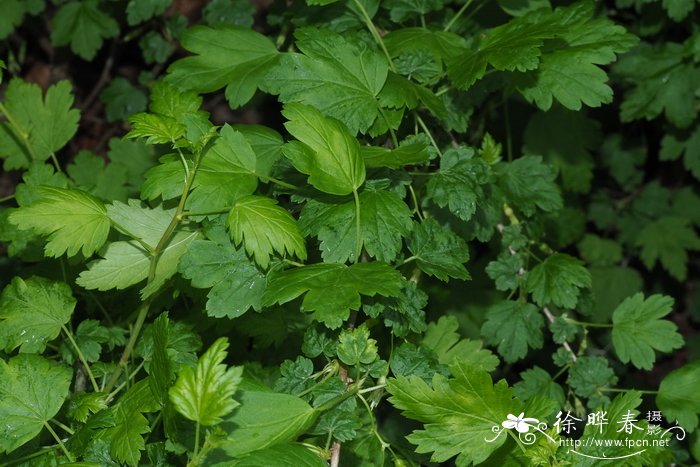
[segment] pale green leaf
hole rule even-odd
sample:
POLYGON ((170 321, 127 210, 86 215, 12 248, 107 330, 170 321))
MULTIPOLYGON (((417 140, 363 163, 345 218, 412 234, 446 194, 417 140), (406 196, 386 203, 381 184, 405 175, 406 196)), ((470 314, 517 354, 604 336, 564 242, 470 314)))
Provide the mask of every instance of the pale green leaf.
POLYGON ((222 418, 227 415, 240 404, 233 399, 242 378, 243 367, 237 367, 227 368, 223 362, 227 355, 228 339, 223 337, 216 340, 206 352, 199 359, 196 369, 186 366, 180 368, 176 382, 169 391, 170 398, 178 412, 191 420, 206 426, 216 425, 222 422, 222 418))
POLYGON ((284 153, 299 171, 309 175, 309 183, 323 192, 338 195, 345 195, 357 190, 365 181, 365 165, 360 153, 359 143, 342 123, 332 118, 326 117, 313 107, 302 104, 286 104, 282 113, 289 121, 285 123, 285 127, 299 142, 289 144, 283 149, 284 153))
POLYGON ((356 366, 360 364, 368 365, 375 361, 378 357, 377 342, 375 339, 371 339, 369 331, 365 325, 351 330, 343 330, 338 338, 337 354, 339 359, 348 366, 356 366))
POLYGON ((13 212, 10 216, 10 222, 18 226, 22 230, 32 230, 37 233, 48 236, 48 242, 45 248, 46 256, 60 257, 64 252, 69 256, 74 256, 80 251, 87 257, 100 248, 106 240, 110 229, 110 223, 105 206, 99 200, 84 192, 77 190, 69 190, 45 186, 36 189, 41 198, 29 206, 23 207, 13 212))
MULTIPOLYGON (((76 281, 77 284, 87 289, 107 290, 116 289, 120 290, 136 284, 148 278, 151 258, 150 254, 137 241, 117 241, 109 244, 105 250, 100 253, 103 258, 88 263, 88 270, 82 272, 76 281)), ((187 245, 201 236, 198 232, 181 231, 173 235, 168 244, 163 250, 156 268, 154 278, 141 292, 144 297, 150 296, 155 292, 171 277, 175 274, 180 257, 187 251, 187 245)))
POLYGON ((59 282, 55 282, 39 277, 33 277, 26 280, 16 276, 9 285, 5 287, 0 298, 0 348, 4 348, 7 353, 18 347, 21 353, 40 353, 44 351, 48 341, 55 339, 59 334, 62 328, 69 322, 76 303, 67 284, 59 282))
POLYGON ((314 421, 317 415, 316 411, 303 400, 296 396, 271 392, 241 391, 239 400, 241 404, 231 416, 227 418, 221 426, 228 434, 227 438, 222 442, 221 447, 229 456, 238 457, 251 452, 257 451, 294 440, 305 431, 314 421))
POLYGON ((278 206, 275 199, 252 195, 240 198, 231 210, 227 219, 227 226, 234 241, 237 245, 244 244, 247 253, 254 257, 255 261, 264 268, 268 268, 270 261, 270 256, 275 252, 283 256, 288 255, 306 259, 306 247, 295 220, 284 208, 278 206))

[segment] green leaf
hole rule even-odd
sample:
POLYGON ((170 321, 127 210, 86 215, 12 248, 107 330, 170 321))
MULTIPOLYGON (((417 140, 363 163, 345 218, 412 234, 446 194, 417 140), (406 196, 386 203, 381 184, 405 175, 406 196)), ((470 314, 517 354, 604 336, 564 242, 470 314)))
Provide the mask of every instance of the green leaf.
MULTIPOLYGON (((257 158, 251 146, 243 135, 226 124, 220 131, 220 136, 205 154, 198 168, 193 184, 193 189, 188 200, 187 208, 195 211, 200 210, 210 210, 214 207, 226 208, 231 206, 238 200, 253 193, 258 186, 257 165, 257 158)), ((182 180, 184 180, 184 170, 179 160, 173 160, 171 164, 175 165, 177 173, 181 174, 179 182, 179 191, 182 192, 182 180)))
POLYGON ((606 358, 598 356, 581 356, 571 365, 567 382, 577 395, 588 399, 588 406, 592 408, 609 403, 609 397, 601 390, 610 387, 614 387, 618 380, 614 372, 609 366, 609 362, 606 358))
POLYGON ((613 70, 616 75, 633 87, 625 93, 620 109, 620 119, 625 122, 641 119, 650 120, 663 113, 669 122, 680 128, 690 127, 696 116, 697 99, 695 95, 695 84, 700 78, 700 69, 686 62, 686 47, 682 44, 668 41, 656 46, 643 42, 631 52, 623 57, 613 70))
POLYGON ((361 154, 366 166, 372 168, 379 167, 398 168, 407 165, 421 164, 431 158, 429 150, 429 142, 424 138, 416 137, 402 141, 398 148, 390 149, 382 147, 370 146, 363 146, 360 148, 361 154))
POLYGON ((133 467, 138 465, 141 457, 141 451, 145 449, 143 434, 150 432, 149 420, 142 414, 146 412, 152 412, 160 408, 152 394, 148 377, 132 385, 111 410, 114 418, 114 425, 102 431, 98 437, 110 441, 110 456, 133 467))
POLYGON ((532 294, 534 301, 541 306, 551 304, 571 309, 575 308, 581 288, 591 288, 591 276, 588 270, 583 266, 581 261, 568 255, 556 252, 548 257, 529 272, 526 284, 527 291, 532 294))
POLYGON ((231 210, 226 221, 231 237, 237 245, 244 244, 246 252, 253 257, 258 264, 264 268, 269 266, 271 255, 276 252, 283 256, 287 254, 302 259, 306 259, 306 247, 295 220, 284 208, 277 206, 277 200, 265 197, 252 195, 240 198, 231 210))
POLYGON ((683 338, 677 331, 676 325, 670 321, 659 319, 672 312, 673 298, 667 296, 655 294, 645 299, 643 293, 638 293, 624 300, 615 310, 612 317, 613 325, 612 333, 613 345, 618 356, 623 363, 631 362, 636 368, 651 370, 656 359, 654 351, 670 352, 683 346, 684 342, 683 338))
POLYGON ((88 257, 102 246, 106 240, 110 229, 110 223, 105 206, 99 200, 84 192, 77 190, 69 190, 45 186, 36 189, 41 198, 29 206, 23 207, 13 212, 10 216, 9 221, 22 230, 32 230, 37 233, 48 236, 45 252, 47 256, 58 257, 65 253, 69 256, 75 256, 80 250, 84 256, 88 257))
POLYGON ((528 348, 538 349, 542 347, 543 343, 542 327, 544 326, 544 320, 537 307, 531 304, 513 301, 504 301, 490 307, 486 315, 486 320, 481 329, 487 343, 498 346, 498 351, 504 358, 506 362, 511 363, 524 358, 527 354, 528 348))
POLYGON ((136 113, 145 111, 147 106, 148 100, 144 93, 134 86, 125 78, 117 77, 112 80, 100 93, 100 100, 104 103, 107 120, 111 122, 122 120, 131 115, 136 113))
POLYGON ((179 271, 184 277, 192 281, 192 285, 198 288, 211 288, 207 296, 206 310, 209 316, 234 318, 243 314, 251 308, 258 311, 262 308, 261 301, 267 279, 248 258, 243 250, 234 247, 230 242, 220 243, 207 240, 196 240, 190 244, 187 251, 180 260, 179 271))
POLYGON ((162 15, 171 4, 172 0, 129 0, 126 10, 128 24, 132 26, 146 21, 155 16, 162 15))
POLYGON ((28 148, 13 132, 9 122, 0 123, 0 153, 5 159, 4 166, 6 170, 28 167, 33 160, 44 161, 64 146, 76 133, 81 113, 76 109, 72 109, 73 99, 70 81, 63 80, 50 87, 42 100, 42 89, 35 84, 27 83, 19 79, 12 79, 6 89, 4 103, 7 110, 12 116, 17 126, 17 130, 27 138, 28 148))
MULTIPOLYGON (((583 103, 593 108, 612 101, 612 89, 607 85, 608 75, 598 66, 608 64, 616 60, 616 54, 626 52, 639 41, 635 36, 626 32, 622 26, 615 24, 608 18, 594 18, 595 4, 591 1, 581 1, 566 7, 557 8, 551 17, 559 30, 555 36, 558 40, 543 54, 537 71, 528 72, 519 79, 519 90, 525 98, 533 102, 542 110, 549 110, 554 98, 570 110, 580 110, 583 103)), ((519 19, 540 14, 544 10, 538 10, 519 19)), ((544 23, 537 22, 538 27, 544 23)))
POLYGON ((525 371, 520 374, 521 380, 514 385, 514 394, 520 399, 524 401, 539 395, 557 402, 559 407, 564 407, 566 399, 563 388, 553 380, 551 376, 548 372, 537 366, 533 366, 532 368, 525 371))
POLYGON ((176 382, 169 391, 170 398, 178 412, 191 420, 206 426, 216 425, 222 422, 222 418, 231 413, 240 404, 233 399, 242 378, 243 367, 237 367, 227 368, 223 362, 227 355, 228 339, 223 337, 216 340, 208 350, 200 357, 195 371, 190 367, 184 366, 180 368, 176 382))
MULTIPOLYGON (((396 193, 383 190, 367 190, 360 193, 360 237, 365 249, 369 255, 381 261, 388 262, 395 260, 401 249, 402 244, 401 239, 409 234, 412 228, 411 213, 408 207, 396 193)), ((300 229, 303 235, 316 235, 321 242, 321 254, 326 262, 344 262, 353 257, 355 253, 356 213, 354 201, 335 204, 329 204, 311 199, 304 207, 299 219, 300 229)))
MULTIPOLYGON (((97 320, 88 319, 81 322, 76 329, 73 336, 76 343, 87 362, 95 362, 99 360, 102 349, 102 344, 110 342, 110 329, 101 326, 97 320)), ((59 348, 64 361, 69 364, 73 364, 77 357, 75 349, 65 340, 59 348)))
POLYGON ((455 456, 457 465, 477 464, 483 462, 506 441, 507 436, 497 437, 491 444, 483 441, 494 438, 492 427, 500 427, 502 422, 506 420, 508 414, 520 413, 521 404, 513 398, 511 391, 503 379, 494 386, 488 373, 480 368, 475 368, 457 360, 450 368, 453 378, 449 380, 437 373, 433 378, 431 386, 417 376, 392 378, 388 380, 387 390, 392 395, 388 400, 408 418, 425 423, 425 430, 416 430, 406 438, 413 444, 417 445, 416 453, 432 453, 431 462, 444 462, 455 456))
POLYGON ((4 348, 6 352, 10 352, 19 347, 21 353, 39 353, 43 352, 48 342, 56 338, 65 324, 69 322, 76 303, 67 284, 59 282, 55 282, 39 277, 33 277, 26 280, 16 276, 9 285, 4 289, 0 298, 0 348, 4 348))
POLYGON ((313 318, 324 323, 331 328, 339 328, 348 317, 351 310, 359 310, 361 304, 360 295, 371 296, 378 294, 386 297, 399 295, 401 288, 401 277, 398 271, 383 263, 374 262, 355 264, 351 266, 329 263, 315 264, 284 271, 273 271, 269 276, 267 288, 263 297, 263 304, 267 306, 276 303, 283 304, 292 300, 301 295, 306 294, 301 305, 301 310, 315 312, 313 318), (333 290, 333 294, 329 294, 328 290, 333 290))
POLYGON ((393 22, 400 23, 408 19, 421 17, 426 14, 436 10, 440 10, 443 6, 444 0, 388 0, 381 5, 390 10, 390 17, 393 22))
POLYGON ((361 326, 351 330, 343 330, 339 337, 339 343, 337 349, 338 358, 347 365, 352 366, 356 366, 360 364, 368 365, 375 361, 378 357, 377 348, 377 340, 369 338, 370 334, 366 326, 361 326))
POLYGON ((185 31, 180 39, 183 48, 198 55, 178 60, 169 67, 167 80, 175 85, 203 93, 214 92, 226 85, 225 95, 231 107, 236 108, 242 106, 252 98, 261 80, 277 61, 279 55, 273 43, 266 37, 250 29, 231 26, 206 27, 200 25, 185 31))
POLYGON ((665 376, 659 387, 659 392, 656 398, 656 404, 667 420, 671 421, 675 420, 689 432, 695 431, 698 425, 698 415, 700 411, 700 393, 697 389, 697 382, 700 378, 700 362, 696 361, 674 370, 665 376))
POLYGON ((178 122, 173 118, 161 115, 146 113, 139 113, 128 118, 128 122, 130 123, 132 128, 126 136, 128 138, 146 138, 147 144, 159 144, 172 143, 185 135, 186 128, 183 124, 178 122))
POLYGON ((663 0, 662 4, 667 13, 670 18, 677 22, 679 22, 686 18, 694 9, 696 4, 696 0, 663 0))
POLYGON ((291 53, 284 54, 278 63, 264 79, 264 89, 273 94, 278 94, 283 103, 300 102, 314 107, 324 114, 337 119, 345 124, 353 135, 359 132, 365 133, 380 116, 380 109, 377 97, 384 85, 388 75, 388 65, 386 60, 380 53, 352 35, 343 35, 327 30, 307 27, 295 30, 296 46, 303 54, 291 53))
POLYGON ((485 194, 482 186, 490 180, 490 168, 484 160, 473 156, 473 150, 461 148, 453 151, 446 152, 440 162, 440 170, 431 177, 427 186, 428 194, 438 206, 448 208, 451 212, 464 221, 470 220, 477 210, 477 204, 485 194))
POLYGON ((359 144, 355 138, 342 123, 334 119, 326 117, 314 108, 303 104, 286 104, 282 113, 289 121, 285 123, 285 128, 300 142, 293 142, 286 145, 283 152, 292 162, 297 170, 310 176, 308 182, 323 192, 338 195, 345 195, 357 190, 365 181, 365 166, 360 154, 359 144))
POLYGON ((597 121, 587 117, 583 111, 575 112, 559 106, 554 106, 546 112, 537 112, 530 118, 524 134, 524 152, 542 155, 547 163, 551 164, 557 169, 561 176, 562 185, 565 190, 581 193, 586 193, 590 190, 594 167, 593 152, 599 149, 602 138, 600 125, 597 121))
POLYGON ((427 274, 432 275, 443 281, 447 281, 449 277, 465 280, 471 278, 463 264, 469 260, 469 251, 465 241, 448 228, 429 218, 414 227, 408 240, 408 248, 415 257, 418 267, 427 274))
POLYGON ((246 454, 291 441, 304 432, 314 421, 317 415, 316 411, 300 398, 292 395, 269 392, 240 391, 240 399, 241 404, 231 416, 225 420, 221 426, 229 434, 220 447, 229 455, 235 457, 240 457, 246 454))
POLYGON ((52 23, 51 40, 52 44, 56 46, 70 45, 72 51, 86 60, 92 60, 97 52, 102 47, 103 40, 117 36, 119 32, 119 25, 113 18, 100 11, 97 0, 83 0, 66 3, 60 8, 53 17, 52 23))
POLYGON ((120 200, 125 201, 128 195, 129 190, 127 186, 129 181, 127 168, 121 164, 111 163, 105 166, 104 159, 88 151, 80 151, 75 157, 66 170, 69 175, 77 184, 80 189, 86 191, 95 196, 106 201, 120 200))
POLYGON ((246 0, 212 0, 202 9, 203 18, 209 25, 213 26, 225 24, 247 28, 251 28, 254 22, 255 6, 246 0))
POLYGON ((524 156, 504 165, 500 174, 499 183, 508 199, 515 208, 519 209, 528 216, 534 215, 537 208, 545 212, 551 212, 563 208, 563 201, 559 190, 555 182, 556 174, 546 165, 542 163, 542 158, 538 156, 524 156))
POLYGON ((440 317, 438 321, 429 324, 421 342, 421 346, 430 349, 437 356, 439 363, 449 365, 458 360, 474 367, 482 369, 488 372, 494 371, 498 366, 499 360, 491 351, 482 348, 482 344, 479 340, 462 339, 458 332, 459 324, 455 316, 450 315, 440 317))
MULTIPOLYGON (((128 205, 116 202, 109 207, 109 215, 122 232, 134 239, 139 239, 142 243, 135 240, 111 242, 101 253, 102 259, 88 263, 88 270, 81 273, 76 281, 77 284, 88 289, 108 290, 113 289, 123 289, 140 282, 149 276, 151 256, 172 218, 175 209, 166 211, 159 207, 153 210, 141 207, 138 201, 130 200, 128 205), (150 251, 145 248, 144 244, 148 246, 150 251)), ((142 296, 149 296, 161 286, 176 272, 179 259, 187 250, 187 245, 201 236, 199 233, 182 230, 172 236, 160 255, 153 279, 142 291, 142 296)))
POLYGON ((638 234, 635 244, 641 247, 640 257, 645 266, 651 270, 659 259, 661 264, 673 277, 679 281, 685 280, 687 275, 688 250, 700 250, 700 238, 689 224, 688 219, 676 217, 665 216, 645 225, 638 234))
POLYGON ((327 463, 317 453, 302 445, 294 443, 290 443, 284 444, 280 443, 266 449, 255 451, 243 457, 235 463, 235 467, 258 467, 266 465, 285 465, 301 467, 326 467, 327 463))
POLYGON ((103 393, 88 393, 82 392, 80 393, 72 394, 68 406, 68 416, 73 419, 82 423, 86 422, 91 414, 94 414, 108 408, 106 401, 108 395, 103 393))
POLYGON ((605 239, 593 234, 586 234, 583 239, 578 244, 578 248, 582 258, 590 264, 594 266, 605 267, 611 266, 622 261, 622 249, 621 245, 613 240, 605 239))
POLYGON ((495 281, 496 289, 504 291, 517 289, 523 280, 525 270, 524 265, 523 256, 517 253, 512 255, 510 251, 500 253, 497 260, 489 262, 485 270, 489 277, 495 281))
POLYGON ((675 133, 668 133, 663 137, 661 143, 660 160, 674 160, 683 155, 684 166, 695 178, 700 180, 700 128, 697 128, 682 141, 675 133))
POLYGON ((3 421, 0 430, 0 452, 9 453, 36 437, 47 424, 58 412, 69 393, 69 388, 72 378, 72 372, 67 368, 36 355, 21 354, 6 362, 0 358, 0 417, 3 421))

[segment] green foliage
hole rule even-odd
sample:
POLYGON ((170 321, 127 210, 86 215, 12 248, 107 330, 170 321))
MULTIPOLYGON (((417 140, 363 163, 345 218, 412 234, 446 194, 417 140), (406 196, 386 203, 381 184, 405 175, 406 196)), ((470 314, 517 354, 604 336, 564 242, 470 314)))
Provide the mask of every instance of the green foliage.
POLYGON ((4 169, 0 183, 0 465, 149 466, 386 465, 689 465, 698 460, 698 286, 700 146, 700 37, 696 26, 700 9, 694 0, 547 1, 353 0, 174 2, 170 0, 5 0, 0 18, 0 154, 4 169), (562 445, 561 418, 578 417, 576 450, 562 445), (670 442, 636 451, 629 443, 652 437, 670 442), (608 424, 591 424, 592 415, 603 413, 608 424), (619 429, 630 416, 637 427, 619 429), (621 445, 599 446, 601 438, 621 445))
POLYGON ((203 425, 215 425, 221 423, 222 419, 239 405, 233 398, 241 379, 243 367, 236 367, 228 369, 222 362, 226 358, 228 343, 225 338, 220 338, 200 357, 195 370, 187 366, 181 367, 176 383, 169 389, 169 396, 177 411, 189 419, 203 425))
POLYGON ((0 360, 0 415, 3 420, 2 438, 0 438, 0 452, 10 452, 34 438, 58 412, 68 395, 72 375, 69 369, 59 364, 54 363, 38 355, 20 354, 7 361, 0 360))

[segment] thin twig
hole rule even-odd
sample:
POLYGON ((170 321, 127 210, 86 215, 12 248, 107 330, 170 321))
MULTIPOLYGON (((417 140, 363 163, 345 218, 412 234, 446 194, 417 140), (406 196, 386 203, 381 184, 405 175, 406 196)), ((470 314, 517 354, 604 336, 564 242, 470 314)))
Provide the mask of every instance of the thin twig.
POLYGON ((340 462, 340 452, 341 446, 340 442, 336 441, 332 444, 330 451, 331 453, 330 463, 330 467, 338 467, 340 462))

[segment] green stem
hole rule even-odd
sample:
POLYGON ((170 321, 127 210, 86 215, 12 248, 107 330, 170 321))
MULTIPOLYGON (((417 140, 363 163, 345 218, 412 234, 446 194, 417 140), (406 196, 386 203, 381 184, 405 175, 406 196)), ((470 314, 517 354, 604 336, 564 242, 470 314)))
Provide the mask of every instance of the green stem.
MULTIPOLYGON (((176 211, 161 237, 152 254, 151 258, 147 284, 152 283, 155 277, 158 263, 160 256, 167 246, 174 231, 181 221, 188 196, 194 180, 201 157, 201 152, 195 158, 192 170, 187 171, 187 175, 181 196, 176 211)), ((112 374, 105 388, 105 392, 110 392, 113 387, 117 382, 122 371, 126 366, 133 351, 150 308, 150 304, 154 296, 152 295, 144 301, 139 309, 136 321, 132 329, 129 340, 121 356, 118 366, 112 374)))
POLYGON ((148 254, 152 255, 154 251, 152 247, 146 243, 136 235, 131 232, 127 229, 118 223, 112 220, 110 220, 114 228, 124 234, 130 237, 141 245, 148 254))
POLYGON ((512 133, 510 121, 508 100, 504 92, 504 118, 505 122, 506 140, 507 156, 509 163, 513 158, 512 137, 512 133))
POLYGON ((443 31, 447 32, 453 27, 457 20, 461 17, 471 4, 473 0, 467 0, 465 3, 457 12, 451 19, 445 27, 443 31))
POLYGON ((568 323, 578 325, 584 327, 610 328, 614 326, 611 324, 597 323, 585 322, 576 320, 569 318, 564 318, 564 320, 568 323))
POLYGON ((84 355, 77 344, 71 332, 65 325, 61 325, 61 328, 67 337, 70 343, 74 349, 79 359, 83 365, 87 373, 89 379, 92 385, 94 392, 99 392, 99 387, 88 363, 84 355))
POLYGON ((298 186, 291 184, 270 176, 263 176, 259 175, 257 176, 266 182, 271 182, 280 186, 283 187, 287 188, 291 190, 299 191, 300 189, 298 186))
POLYGON ((198 456, 199 451, 200 433, 200 424, 197 420, 195 430, 195 436, 193 456, 196 459, 198 456))
POLYGON ((362 4, 359 0, 353 0, 353 2, 360 12, 366 25, 368 28, 375 41, 381 49, 387 59, 391 71, 396 72, 396 69, 392 59, 385 45, 381 36, 372 21, 368 13, 362 4))
POLYGON ((49 425, 47 421, 43 422, 44 426, 50 433, 57 442, 61 449, 64 453, 69 462, 75 462, 75 460, 66 447, 60 438, 50 425, 49 425))
POLYGON ((60 166, 59 162, 55 154, 56 153, 51 152, 50 157, 55 168, 58 173, 62 173, 63 171, 60 166))
POLYGON ((362 242, 361 241, 361 209, 359 197, 357 190, 353 190, 353 194, 355 202, 356 218, 356 223, 355 254, 355 258, 354 262, 357 263, 359 260, 361 253, 362 242))
POLYGON ((37 451, 32 453, 12 460, 4 463, 0 463, 0 467, 7 467, 24 462, 43 455, 48 453, 54 451, 60 447, 58 444, 53 446, 49 447, 42 448, 37 451))
POLYGON ((71 435, 75 434, 75 431, 66 425, 57 420, 53 419, 51 421, 56 425, 62 429, 66 432, 71 435))
POLYGON ((4 114, 8 121, 11 129, 17 138, 19 138, 27 150, 25 154, 30 162, 38 159, 33 149, 30 144, 29 139, 29 135, 23 131, 21 127, 14 118, 4 105, 5 104, 0 103, 0 113, 4 114))
POLYGON ((421 221, 425 219, 425 217, 421 211, 420 207, 418 203, 416 195, 412 185, 408 185, 410 196, 411 194, 412 201, 414 204, 415 213, 416 213, 418 217, 421 221))
POLYGON ((382 107, 378 107, 381 115, 385 121, 391 137, 394 148, 396 148, 399 146, 397 137, 395 132, 391 125, 387 115, 385 111, 382 107))
POLYGON ((117 367, 111 375, 110 378, 104 388, 104 392, 110 392, 120 377, 122 370, 126 367, 139 335, 141 329, 144 323, 149 311, 151 300, 149 298, 140 305, 136 321, 130 334, 130 337, 120 359, 117 367))
POLYGON ((334 407, 351 397, 355 396, 359 390, 360 384, 355 384, 357 385, 352 386, 348 391, 336 397, 316 408, 319 413, 321 413, 334 407))
POLYGON ((600 391, 604 392, 623 393, 634 391, 644 394, 651 394, 655 395, 659 393, 659 391, 654 390, 650 390, 628 389, 606 388, 600 388, 600 391))
POLYGON ((423 120, 417 112, 415 115, 418 123, 428 137, 431 143, 436 150, 439 156, 442 158, 442 153, 434 138, 432 134, 423 120))
POLYGON ((16 194, 13 193, 13 194, 0 198, 0 203, 3 203, 14 199, 16 195, 16 194))
POLYGON ((127 376, 126 380, 109 393, 106 399, 107 402, 111 401, 128 383, 128 381, 134 378, 143 367, 145 365, 145 361, 142 361, 131 374, 127 376))
POLYGON ((408 263, 417 259, 417 256, 412 256, 404 260, 401 264, 401 266, 402 266, 408 263))
POLYGON ((358 394, 364 394, 368 392, 371 392, 376 390, 385 388, 386 386, 386 384, 381 384, 374 386, 360 390, 359 389, 358 394))
POLYGON ((211 210, 203 211, 186 211, 182 212, 181 217, 205 216, 219 214, 228 213, 233 207, 229 207, 227 208, 223 208, 211 210))

